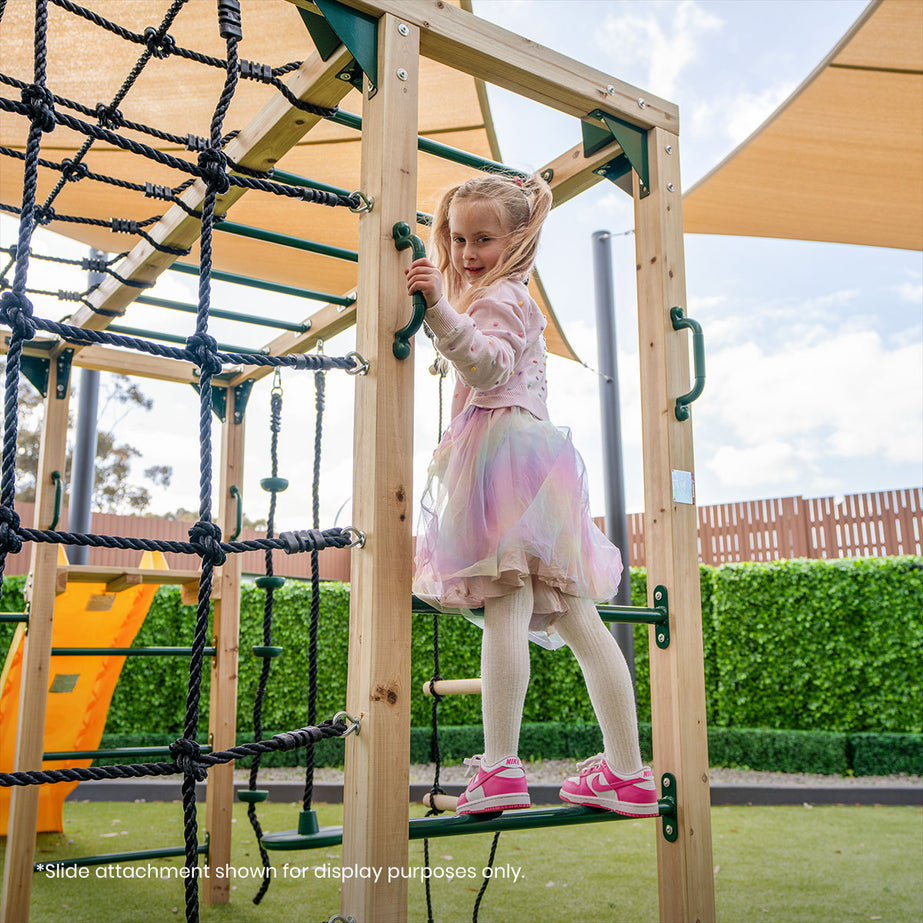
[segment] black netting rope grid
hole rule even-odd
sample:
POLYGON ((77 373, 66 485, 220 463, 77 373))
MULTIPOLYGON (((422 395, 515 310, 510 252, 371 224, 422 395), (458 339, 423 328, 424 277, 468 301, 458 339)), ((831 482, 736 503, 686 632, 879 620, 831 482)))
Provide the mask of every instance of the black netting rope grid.
MULTIPOLYGON (((267 538, 273 537, 277 495, 283 483, 278 479, 278 439, 281 428, 282 390, 277 378, 271 393, 270 422, 271 439, 270 452, 270 499, 267 520, 267 538)), ((272 632, 275 582, 271 548, 265 552, 265 594, 262 644, 267 648, 271 647, 273 642, 272 632)), ((263 831, 257 813, 256 804, 250 801, 247 810, 248 818, 255 835, 262 863, 263 877, 257 893, 253 898, 253 903, 259 904, 271 884, 271 864, 269 856, 262 842, 263 831)), ((271 658, 265 650, 253 707, 254 735, 262 737, 262 710, 271 668, 271 658)), ((257 754, 251 762, 248 789, 253 792, 257 789, 261 757, 257 754)))
MULTIPOLYGON (((312 728, 276 736, 273 741, 233 748, 219 754, 201 755, 196 738, 213 569, 223 561, 227 550, 249 550, 253 543, 222 543, 220 530, 211 517, 211 379, 223 368, 214 339, 207 334, 212 258, 211 242, 216 195, 228 189, 226 159, 219 148, 222 123, 236 87, 238 72, 239 7, 234 0, 223 0, 219 6, 219 29, 227 45, 227 73, 224 88, 212 119, 211 146, 198 158, 207 185, 202 212, 201 265, 196 332, 187 344, 200 370, 200 519, 190 531, 191 543, 165 543, 83 534, 21 529, 14 508, 19 375, 24 341, 32 337, 37 325, 32 317, 31 305, 25 295, 31 239, 35 224, 38 157, 42 133, 54 130, 56 120, 45 84, 47 1, 35 0, 35 28, 34 83, 22 93, 31 120, 24 164, 23 192, 13 289, 0 296, 3 319, 12 326, 5 379, 3 450, 0 466, 0 585, 7 552, 20 550, 22 539, 136 548, 157 547, 200 554, 202 567, 189 672, 184 735, 171 747, 174 763, 1 774, 0 781, 4 786, 182 772, 186 876, 186 917, 192 923, 198 921, 198 835, 195 800, 195 781, 206 778, 208 766, 272 749, 290 749, 311 744, 327 736, 343 736, 344 728, 329 721, 327 730, 312 728)), ((288 534, 300 551, 324 539, 318 529, 288 534)))
MULTIPOLYGON (((318 638, 320 607, 320 587, 318 551, 311 551, 311 603, 309 631, 309 663, 308 722, 313 723, 317 718, 318 670, 318 638)), ((322 452, 323 418, 325 405, 325 380, 323 371, 315 371, 315 430, 314 461, 312 483, 312 525, 317 528, 319 520, 320 467, 322 452)), ((313 750, 306 752, 306 764, 305 783, 303 795, 303 811, 311 811, 314 783, 315 755, 313 750)))

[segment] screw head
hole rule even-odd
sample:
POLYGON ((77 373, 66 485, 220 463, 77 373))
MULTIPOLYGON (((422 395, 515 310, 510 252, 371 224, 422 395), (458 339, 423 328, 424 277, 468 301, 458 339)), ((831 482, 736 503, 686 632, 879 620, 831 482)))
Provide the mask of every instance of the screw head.
POLYGON ((646 108, 646 102, 643 98, 639 98, 637 101, 639 108, 643 108, 642 109, 646 108))
POLYGON ((672 836, 674 831, 672 825, 666 825, 664 829, 666 834, 669 836, 672 836))
POLYGON ((607 85, 607 92, 610 96, 614 96, 616 92, 615 87, 612 85, 607 85))
POLYGON ((673 153, 672 145, 667 144, 665 147, 665 152, 669 155, 673 153))
POLYGON ((397 77, 401 80, 405 81, 409 78, 406 70, 402 68, 398 68, 396 72, 397 77))
POLYGON ((663 785, 665 788, 669 788, 671 784, 671 781, 668 777, 663 779, 663 785))
MULTIPOLYGON (((665 640, 665 635, 662 633, 658 633, 657 638, 660 643, 663 643, 665 640)), ((670 783, 665 783, 666 786, 670 783)))
POLYGON ((351 74, 347 71, 343 71, 337 75, 339 80, 348 81, 351 79, 351 74))
POLYGON ((410 33, 407 25, 401 22, 398 26, 399 35, 406 36, 410 33))
POLYGON ((666 187, 668 191, 672 193, 672 191, 673 193, 675 188, 673 183, 668 183, 666 187))

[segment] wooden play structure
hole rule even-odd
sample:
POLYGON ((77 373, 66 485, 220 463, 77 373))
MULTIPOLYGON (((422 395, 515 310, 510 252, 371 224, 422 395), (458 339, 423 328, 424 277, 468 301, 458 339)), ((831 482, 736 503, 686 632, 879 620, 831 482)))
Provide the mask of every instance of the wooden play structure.
MULTIPOLYGON (((653 608, 655 587, 663 587, 669 599, 669 644, 651 638, 652 713, 655 778, 676 812, 655 822, 662 921, 706 921, 715 919, 696 516, 692 495, 693 463, 692 421, 676 400, 691 393, 690 336, 682 329, 685 289, 678 111, 676 106, 499 28, 444 0, 290 0, 316 20, 312 33, 319 48, 285 79, 290 93, 317 106, 335 107, 348 92, 359 68, 364 72, 360 189, 372 206, 358 218, 358 283, 355 303, 328 304, 310 316, 308 330, 281 335, 265 347, 270 355, 304 353, 354 323, 357 353, 368 362, 368 374, 355 377, 353 522, 365 537, 364 547, 353 550, 347 714, 357 717, 361 731, 347 737, 342 840, 344 866, 374 867, 408 866, 410 700, 411 637, 413 362, 395 357, 394 336, 411 315, 402 272, 411 257, 395 248, 393 228, 417 214, 418 104, 422 58, 461 72, 571 115, 584 140, 542 168, 559 204, 607 178, 633 196, 635 213, 645 494, 646 565, 653 608)), ((69 394, 67 364, 57 361, 67 351, 72 364, 191 384, 197 377, 192 362, 126 353, 104 345, 69 346, 55 340, 25 348, 49 361, 36 511, 37 523, 50 521, 54 498, 52 471, 63 470, 69 394)), ((205 184, 199 179, 182 193, 184 208, 173 204, 147 232, 160 246, 141 240, 119 264, 119 278, 109 276, 70 317, 73 326, 103 331, 140 293, 130 281, 152 282, 177 259, 163 247, 188 248, 198 239, 205 184)), ((24 642, 15 769, 40 767, 58 576, 57 550, 41 543, 33 549, 28 633, 24 642)), ((210 737, 216 751, 234 746, 240 574, 239 556, 230 555, 215 577, 210 737)), ((264 171, 324 121, 275 94, 225 148, 229 160, 264 171)), ((211 383, 224 397, 217 521, 226 535, 233 531, 235 485, 242 481, 246 394, 271 368, 224 369, 211 383)), ((28 918, 39 789, 34 786, 13 789, 3 889, 2 923, 20 923, 28 918)), ((408 880, 387 883, 385 876, 344 881, 340 913, 360 923, 406 920, 408 880)), ((230 861, 232 763, 209 770, 206 823, 210 865, 230 861)), ((229 880, 205 878, 202 897, 213 904, 229 900, 229 880)), ((220 211, 229 212, 245 190, 235 185, 218 196, 220 211)))

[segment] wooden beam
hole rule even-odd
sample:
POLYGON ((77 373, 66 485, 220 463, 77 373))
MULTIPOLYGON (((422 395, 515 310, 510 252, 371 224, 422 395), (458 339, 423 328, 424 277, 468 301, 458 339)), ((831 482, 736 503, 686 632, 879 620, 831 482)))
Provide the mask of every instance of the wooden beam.
POLYGON ((618 142, 613 142, 588 157, 584 155, 582 142, 536 171, 541 174, 548 170, 552 170, 552 178, 549 184, 553 190, 554 208, 575 197, 603 180, 595 171, 617 157, 623 152, 618 142))
POLYGON ((673 496, 673 472, 694 478, 692 421, 679 422, 674 414, 675 399, 689 390, 689 334, 672 328, 670 310, 673 305, 686 306, 681 189, 678 138, 656 128, 649 133, 650 195, 640 198, 638 177, 634 177, 645 504, 645 542, 649 595, 657 583, 666 586, 670 603, 671 641, 668 649, 657 648, 651 632, 650 654, 654 768, 658 778, 669 771, 676 779, 678 838, 672 843, 657 834, 661 921, 695 920, 707 923, 715 919, 703 657, 696 509, 690 497, 673 496))
MULTIPOLYGON (((220 587, 218 597, 213 604, 213 623, 215 656, 212 660, 209 714, 209 740, 215 751, 226 750, 236 745, 238 659, 239 649, 241 554, 230 554, 214 580, 220 587)), ((228 867, 231 863, 232 829, 232 811, 235 799, 233 782, 234 762, 213 767, 209 773, 206 795, 206 825, 209 847, 209 864, 212 869, 228 867)), ((228 414, 222 430, 218 520, 225 542, 232 536, 236 523, 236 504, 240 501, 231 495, 231 487, 243 485, 245 417, 236 423, 233 414, 228 414)), ((203 880, 203 899, 206 904, 227 903, 230 897, 230 878, 211 875, 203 880)))
MULTIPOLYGON (((640 89, 477 17, 442 0, 344 0, 345 4, 370 15, 379 16, 388 13, 421 30, 421 54, 458 70, 579 118, 599 107, 642 128, 662 127, 678 133, 679 119, 677 106, 640 89)), ((313 9, 312 0, 289 0, 300 7, 313 9)))
MULTIPOLYGON (((356 305, 342 306, 328 304, 305 320, 310 326, 306 332, 298 334, 289 332, 282 334, 265 346, 268 355, 276 356, 307 353, 316 347, 318 342, 332 337, 354 325, 356 321, 356 305)), ((247 380, 259 380, 273 373, 274 368, 266 366, 246 366, 230 379, 229 385, 233 387, 247 380)))
MULTIPOLYGON (((282 95, 276 93, 241 132, 224 148, 228 157, 245 166, 260 170, 269 169, 322 118, 294 107, 282 95)), ((341 45, 326 62, 315 52, 288 78, 287 85, 297 98, 324 107, 334 107, 352 88, 348 82, 338 79, 338 75, 353 58, 341 45)), ((157 250, 145 240, 141 240, 120 265, 120 275, 129 280, 153 283, 178 257, 157 250)), ((178 205, 173 205, 148 232, 158 243, 174 247, 188 248, 199 238, 200 221, 190 216, 178 205)), ((94 309, 120 313, 138 296, 140 290, 108 276, 89 297, 94 309)), ((83 306, 74 313, 70 324, 91 329, 103 329, 114 319, 83 306)), ((185 204, 196 211, 201 207, 205 193, 205 184, 199 179, 181 195, 185 204)), ((248 190, 233 185, 216 203, 216 213, 224 212, 248 190)))
MULTIPOLYGON (((348 737, 345 750, 343 866, 376 869, 407 868, 410 705, 413 694, 410 673, 412 547, 413 357, 400 362, 392 353, 393 333, 407 323, 411 310, 403 269, 410 261, 393 246, 392 227, 398 221, 412 222, 416 211, 419 69, 418 30, 387 14, 379 22, 379 85, 376 94, 364 101, 361 188, 375 199, 375 209, 361 217, 359 235, 359 274, 356 349, 371 363, 368 375, 356 377, 353 496, 354 524, 366 533, 366 545, 352 556, 348 676, 346 711, 362 720, 360 734, 348 737)), ((387 883, 384 875, 378 880, 355 878, 343 882, 341 912, 368 923, 407 920, 407 879, 387 883)))
POLYGON ((169 570, 125 567, 119 568, 103 565, 62 565, 57 568, 59 573, 64 575, 68 582, 95 583, 109 583, 123 582, 127 585, 147 584, 160 585, 181 585, 198 584, 200 576, 199 570, 169 570))
MULTIPOLYGON (((35 544, 29 578, 30 618, 24 644, 14 767, 14 771, 39 770, 42 765, 45 715, 49 687, 54 608, 57 586, 58 545, 35 544)), ((28 919, 33 876, 39 791, 37 786, 13 787, 11 797, 0 915, 2 923, 22 923, 28 919)), ((52 471, 64 469, 70 391, 66 389, 62 398, 56 397, 57 364, 51 362, 36 484, 35 522, 42 524, 52 521, 55 493, 52 471)))

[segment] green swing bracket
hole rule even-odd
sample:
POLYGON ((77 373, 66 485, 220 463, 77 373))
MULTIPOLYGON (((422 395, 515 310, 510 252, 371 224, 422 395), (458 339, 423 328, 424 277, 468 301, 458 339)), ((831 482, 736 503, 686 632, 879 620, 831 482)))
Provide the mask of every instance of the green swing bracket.
POLYGON ((661 584, 654 587, 653 596, 654 605, 650 608, 604 604, 597 606, 598 611, 602 620, 608 622, 636 624, 647 624, 655 628, 655 644, 661 649, 667 649, 670 644, 670 627, 668 597, 667 588, 661 584))
POLYGON ((378 87, 378 20, 373 16, 350 8, 335 0, 315 0, 319 13, 298 6, 298 10, 322 59, 328 60, 340 44, 345 45, 353 57, 354 61, 338 75, 341 80, 348 81, 362 93, 362 75, 365 74, 373 88, 378 87))
POLYGON ((640 197, 645 197, 650 191, 649 169, 646 131, 599 109, 590 112, 581 122, 584 151, 584 156, 588 157, 615 141, 621 146, 622 154, 593 171, 612 182, 628 194, 632 195, 631 170, 638 173, 641 186, 640 197))
POLYGON ((665 772, 661 778, 661 796, 659 800, 659 812, 661 819, 663 837, 669 842, 676 842, 678 835, 677 794, 675 776, 665 772))
MULTIPOLYGON (((247 380, 233 387, 233 422, 238 425, 243 422, 247 404, 252 390, 253 380, 247 380)), ((227 421, 228 387, 219 385, 212 385, 212 410, 222 423, 227 421)), ((200 394, 200 383, 194 382, 191 386, 200 394)))

